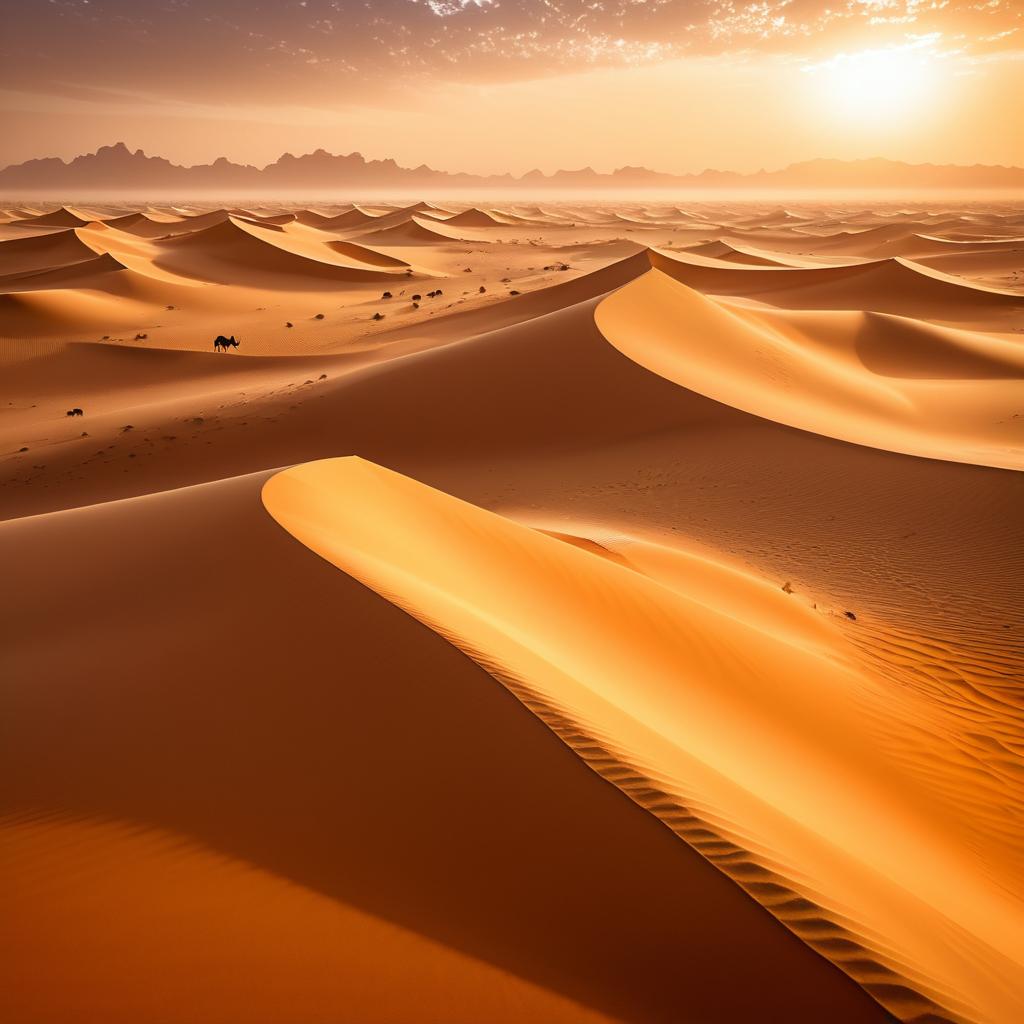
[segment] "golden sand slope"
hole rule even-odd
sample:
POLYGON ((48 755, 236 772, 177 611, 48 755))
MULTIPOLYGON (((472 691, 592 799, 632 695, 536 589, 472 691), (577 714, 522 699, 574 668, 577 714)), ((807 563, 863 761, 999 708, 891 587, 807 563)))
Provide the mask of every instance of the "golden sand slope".
POLYGON ((360 460, 335 460, 291 469, 272 478, 263 489, 264 502, 275 519, 312 549, 425 622, 479 661, 568 738, 574 749, 701 849, 812 945, 831 957, 902 1018, 931 1014, 1002 1022, 1024 1013, 1024 967, 1019 946, 1020 905, 994 864, 984 872, 919 781, 885 754, 881 721, 890 715, 907 724, 929 718, 854 665, 841 642, 804 609, 792 609, 778 590, 707 563, 700 574, 677 562, 673 589, 638 572, 543 536, 360 460), (715 579, 709 601, 703 575, 715 579))

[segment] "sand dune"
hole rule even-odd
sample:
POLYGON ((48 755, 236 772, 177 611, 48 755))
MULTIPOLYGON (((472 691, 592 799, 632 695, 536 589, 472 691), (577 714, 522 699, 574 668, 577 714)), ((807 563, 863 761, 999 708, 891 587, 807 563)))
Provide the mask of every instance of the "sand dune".
MULTIPOLYGON (((322 219, 318 222, 311 225, 322 230, 329 231, 341 228, 354 228, 372 224, 377 220, 377 216, 355 205, 351 210, 340 214, 322 219)), ((309 221, 300 218, 304 224, 309 221)))
POLYGON ((1024 468, 1024 447, 1013 416, 1024 381, 1024 351, 1013 343, 875 314, 821 314, 796 318, 727 308, 654 269, 605 300, 597 310, 597 323, 603 334, 624 353, 655 372, 721 402, 773 420, 845 440, 909 454, 1011 468, 1024 468))
POLYGON ((1024 295, 976 285, 898 258, 847 265, 816 268, 783 268, 753 267, 735 270, 703 257, 687 257, 683 254, 652 250, 651 262, 657 269, 689 286, 711 294, 755 298, 769 304, 792 309, 866 309, 871 311, 932 318, 943 321, 972 323, 993 319, 1004 321, 1020 316, 1024 309, 1024 295))
POLYGON ((14 913, 22 941, 3 969, 6 1005, 53 1021, 105 997, 116 965, 123 995, 105 1011, 108 1020, 135 1020, 159 991, 169 1019, 199 1015, 224 1020, 336 1019, 338 1004, 358 1009, 360 1019, 507 1020, 672 1020, 681 1000, 708 1019, 736 1019, 765 1009, 782 1016, 830 1014, 836 1021, 878 1021, 882 1015, 850 982, 785 933, 715 870, 589 771, 479 668, 376 596, 305 553, 264 514, 258 498, 263 476, 7 524, 0 535, 18 590, 19 623, 52 606, 56 578, 37 572, 43 552, 71 556, 98 587, 76 617, 97 652, 116 641, 122 655, 114 673, 97 658, 85 662, 73 687, 29 639, 6 652, 18 718, 17 743, 3 745, 7 771, 35 760, 73 720, 78 722, 5 810, 6 876, 20 883, 14 913), (164 625, 193 640, 156 658, 146 637, 153 606, 124 587, 121 565, 159 576, 164 625), (227 650, 224 638, 242 627, 265 638, 249 655, 227 650), (67 961, 64 986, 49 986, 32 964, 67 961), (768 959, 746 957, 733 939, 737 931, 773 950, 768 959), (117 912, 109 924, 96 920, 82 899, 90 892, 117 912), (215 696, 194 669, 226 675, 215 696), (345 647, 344 669, 323 637, 330 631, 345 647), (264 588, 267 573, 287 574, 290 588, 264 588), (279 628, 283 615, 301 622, 301 636, 279 628), (84 866, 100 888, 76 885, 84 866), (396 963, 407 983, 393 985, 396 963))
POLYGON ((387 226, 373 227, 370 231, 356 233, 355 239, 361 243, 391 247, 436 245, 454 241, 467 241, 472 236, 478 241, 483 240, 483 236, 471 235, 477 228, 460 226, 450 227, 451 220, 440 221, 411 215, 392 222, 387 226))
MULTIPOLYGON (((997 1019, 1021 1012, 1024 969, 1014 943, 1017 915, 997 883, 984 883, 951 899, 950 879, 962 880, 961 851, 941 846, 949 827, 928 819, 918 781, 898 774, 897 763, 864 762, 876 731, 872 702, 885 706, 889 699, 880 685, 864 702, 872 682, 844 663, 839 649, 822 648, 823 632, 804 633, 794 615, 788 638, 764 620, 749 594, 744 606, 756 609, 751 621, 740 620, 730 599, 724 612, 701 601, 699 589, 679 594, 615 564, 543 537, 362 461, 341 460, 295 468, 273 478, 264 488, 264 501, 274 518, 318 553, 415 615, 475 658, 547 719, 576 735, 574 746, 614 777, 624 761, 634 767, 636 789, 658 787, 644 801, 685 835, 724 821, 720 840, 769 849, 782 871, 753 870, 747 880, 795 930, 843 962, 842 946, 852 947, 847 967, 897 1012, 942 1014, 901 984, 904 970, 956 1014, 962 1006, 997 1019), (824 890, 852 921, 806 916, 807 895, 824 890), (881 851, 870 837, 884 818, 892 846, 881 851), (839 799, 844 808, 828 817, 834 831, 822 835, 823 808, 836 812, 839 799), (907 962, 889 953, 896 937, 907 962)), ((733 875, 743 876, 747 867, 723 853, 733 875)), ((763 587, 763 602, 780 599, 763 587)))
POLYGON ((950 251, 931 256, 919 257, 918 263, 948 274, 961 276, 1002 287, 1020 287, 1022 276, 1020 269, 1021 255, 1024 249, 1009 251, 992 250, 979 252, 973 251, 960 252, 950 251))
POLYGON ((83 215, 73 209, 62 207, 54 211, 27 216, 17 223, 25 225, 34 225, 52 227, 75 227, 84 225, 95 218, 87 214, 83 215))
POLYGON ((105 226, 143 238, 154 239, 187 233, 204 226, 225 221, 227 216, 218 214, 210 218, 203 218, 204 224, 195 224, 191 218, 157 218, 149 214, 136 213, 114 218, 104 218, 102 222, 105 226))
POLYGON ((18 274, 0 276, 0 294, 32 290, 66 288, 73 287, 103 289, 103 281, 108 274, 126 270, 126 266, 107 252, 66 266, 18 274))
POLYGON ((405 261, 375 250, 367 246, 348 241, 338 241, 326 242, 326 247, 356 265, 365 264, 377 268, 398 270, 406 268, 410 265, 405 261))
POLYGON ((747 250, 733 245, 723 240, 716 240, 711 242, 702 243, 687 248, 687 253, 729 262, 759 266, 768 266, 781 267, 789 265, 779 258, 747 250))
POLYGON ((2 968, 1 1009, 11 1020, 339 1020, 708 1022, 889 1020, 1003 1024, 1024 1015, 1021 699, 1024 560, 1020 217, 1010 204, 691 203, 332 204, 306 209, 239 199, 239 205, 17 207, 0 231, 0 555, 7 574, 0 601, 11 640, 0 647, 7 787, 0 805, 6 904, 20 940, 2 968), (214 354, 215 335, 236 334, 240 350, 214 354))
POLYGON ((53 269, 95 258, 97 252, 85 243, 73 228, 41 235, 0 241, 0 274, 5 276, 53 269))
POLYGON ((446 218, 443 223, 464 227, 491 227, 507 225, 509 221, 503 218, 502 215, 475 208, 471 208, 446 218))
POLYGON ((979 242, 936 237, 928 234, 913 233, 905 237, 877 247, 870 255, 877 256, 902 256, 913 259, 944 254, 963 254, 969 251, 977 252, 1014 253, 1018 255, 1024 250, 1024 239, 1002 239, 979 242))
POLYGON ((324 283, 359 282, 386 278, 387 271, 354 266, 339 259, 331 259, 332 251, 325 246, 321 252, 290 242, 283 232, 279 236, 232 217, 227 221, 166 241, 154 258, 155 265, 181 275, 226 284, 270 284, 281 277, 292 280, 294 286, 322 287, 324 283))
POLYGON ((240 211, 240 216, 245 219, 256 222, 258 224, 270 226, 284 226, 296 220, 295 213, 271 214, 267 214, 253 213, 245 211, 240 211))

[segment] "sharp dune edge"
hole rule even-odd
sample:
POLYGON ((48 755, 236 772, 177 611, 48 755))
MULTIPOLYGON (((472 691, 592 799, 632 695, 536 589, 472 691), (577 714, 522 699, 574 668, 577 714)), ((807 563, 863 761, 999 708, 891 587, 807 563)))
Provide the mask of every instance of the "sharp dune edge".
POLYGON ((0 216, 0 607, 5 793, 0 802, 3 901, 20 940, 0 970, 0 1008, 13 1021, 220 1020, 388 1021, 940 1021, 1006 1024, 1024 1017, 1021 583, 1024 579, 1024 247, 1019 209, 994 203, 926 208, 734 204, 548 203, 479 204, 12 207, 0 216), (230 355, 209 350, 218 333, 241 339, 230 355))

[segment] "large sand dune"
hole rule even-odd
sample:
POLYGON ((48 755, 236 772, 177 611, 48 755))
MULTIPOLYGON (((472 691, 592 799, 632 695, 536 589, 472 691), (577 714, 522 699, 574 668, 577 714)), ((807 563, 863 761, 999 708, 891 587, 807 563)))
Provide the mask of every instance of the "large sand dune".
POLYGON ((1024 445, 1013 414, 1018 411, 1024 368, 1024 348, 1013 342, 874 313, 825 313, 795 317, 730 308, 654 270, 610 296, 596 311, 600 331, 623 352, 653 371, 736 408, 828 436, 910 454, 1019 469, 1024 468, 1024 445))
POLYGON ((711 294, 749 297, 784 308, 809 309, 858 309, 950 321, 988 322, 1018 318, 1024 310, 1024 295, 967 282, 897 257, 830 267, 776 268, 763 267, 735 268, 706 257, 687 257, 685 253, 653 252, 651 260, 658 269, 684 283, 711 294))
POLYGON ((888 1020, 1008 1024, 1024 1015, 1022 771, 1024 511, 1024 268, 1014 207, 559 203, 486 205, 67 207, 10 207, 0 240, 0 593, 4 795, 0 803, 5 911, 19 938, 0 970, 5 1021, 334 1021, 802 1022, 888 1020), (240 337, 238 352, 213 353, 216 334, 240 337))
POLYGON ((0 252, 0 275, 7 276, 26 273, 51 270, 94 258, 97 253, 84 242, 76 230, 69 229, 5 241, 0 252))
POLYGON ((239 218, 231 219, 172 239, 163 243, 153 260, 157 266, 182 275, 216 283, 269 286, 281 278, 292 281, 297 289, 310 282, 332 282, 337 283, 372 280, 382 275, 379 270, 353 266, 332 257, 333 251, 324 244, 319 250, 291 241, 291 236, 260 228, 239 218))

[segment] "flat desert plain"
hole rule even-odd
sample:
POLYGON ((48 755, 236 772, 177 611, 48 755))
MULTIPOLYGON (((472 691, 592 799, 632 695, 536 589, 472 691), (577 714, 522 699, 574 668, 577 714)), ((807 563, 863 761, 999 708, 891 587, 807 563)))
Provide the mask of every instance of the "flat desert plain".
POLYGON ((13 940, 0 966, 0 1006, 10 1022, 325 1024, 588 1022, 1019 1022, 1024 1014, 1024 208, 1000 202, 538 202, 16 207, 0 215, 0 501, 3 922, 13 940))

